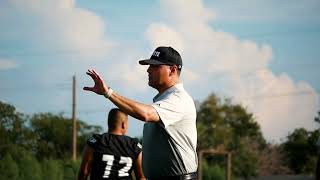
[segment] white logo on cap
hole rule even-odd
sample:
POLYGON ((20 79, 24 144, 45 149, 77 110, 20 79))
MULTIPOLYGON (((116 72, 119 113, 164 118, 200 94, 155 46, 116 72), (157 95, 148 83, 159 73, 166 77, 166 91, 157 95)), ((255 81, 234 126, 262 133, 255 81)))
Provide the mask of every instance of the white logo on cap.
POLYGON ((160 53, 159 51, 154 51, 152 55, 153 56, 159 57, 160 53))

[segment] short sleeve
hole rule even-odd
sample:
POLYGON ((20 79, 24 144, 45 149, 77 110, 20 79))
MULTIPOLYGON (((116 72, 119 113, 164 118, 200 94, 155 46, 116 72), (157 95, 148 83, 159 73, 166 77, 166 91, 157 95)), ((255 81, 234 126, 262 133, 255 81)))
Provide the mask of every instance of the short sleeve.
POLYGON ((88 145, 93 148, 95 148, 98 144, 99 140, 101 139, 101 135, 97 134, 93 134, 89 139, 88 137, 87 144, 88 145))
POLYGON ((138 139, 137 138, 133 138, 132 140, 132 144, 133 150, 135 157, 136 160, 138 156, 142 150, 142 146, 138 139))
POLYGON ((175 94, 171 94, 165 98, 154 103, 152 105, 155 109, 157 112, 161 120, 165 127, 175 123, 181 120, 183 116, 183 105, 181 100, 180 97, 175 94))

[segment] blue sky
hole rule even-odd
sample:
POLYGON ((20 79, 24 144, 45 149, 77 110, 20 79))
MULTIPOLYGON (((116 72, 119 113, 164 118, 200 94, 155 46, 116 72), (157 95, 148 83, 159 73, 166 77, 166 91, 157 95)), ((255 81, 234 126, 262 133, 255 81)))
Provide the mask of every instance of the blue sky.
MULTIPOLYGON (((293 0, 289 1, 261 0, 218 1, 200 0, 119 1, 83 0, 78 1, 66 0, 2 0, 0 6, 0 100, 14 105, 18 110, 27 114, 43 112, 64 112, 65 116, 71 116, 71 94, 72 76, 77 75, 77 117, 91 124, 98 124, 105 128, 107 111, 114 106, 102 97, 94 94, 82 91, 82 87, 92 85, 91 79, 84 74, 88 68, 95 68, 112 88, 122 95, 146 103, 151 103, 151 99, 157 92, 147 86, 147 77, 146 68, 137 64, 138 59, 149 57, 156 46, 163 45, 173 46, 181 53, 184 63, 182 77, 185 87, 196 100, 202 101, 211 93, 215 93, 222 97, 232 97, 235 103, 240 103, 253 113, 261 126, 264 135, 268 141, 281 141, 298 126, 312 130, 319 127, 312 121, 319 110, 319 96, 320 86, 319 82, 320 12, 320 2, 316 0, 293 0)), ((129 135, 141 137, 143 123, 131 118, 130 123, 129 135)))

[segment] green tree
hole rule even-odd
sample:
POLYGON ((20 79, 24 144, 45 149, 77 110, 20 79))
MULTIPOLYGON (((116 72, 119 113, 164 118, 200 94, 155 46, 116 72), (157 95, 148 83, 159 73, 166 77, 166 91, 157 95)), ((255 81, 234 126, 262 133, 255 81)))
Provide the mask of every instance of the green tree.
MULTIPOLYGON (((318 135, 317 140, 316 146, 317 150, 317 159, 315 173, 315 177, 316 179, 320 179, 320 146, 319 148, 320 144, 319 146, 320 137, 318 135)), ((319 116, 315 117, 315 121, 318 123, 320 123, 320 112, 319 110, 318 115, 319 116)))
POLYGON ((262 149, 266 144, 266 142, 262 135, 259 124, 254 119, 253 114, 247 112, 245 108, 238 104, 232 104, 231 99, 221 99, 213 94, 201 103, 198 109, 197 116, 198 144, 199 149, 213 148, 222 147, 226 150, 233 153, 233 171, 234 175, 244 177, 256 176, 257 174, 258 163, 257 158, 258 154, 251 151, 250 150, 253 144, 257 144, 257 148, 262 149))
POLYGON ((198 141, 198 148, 201 149, 210 148, 215 147, 222 144, 225 146, 229 144, 232 136, 232 129, 224 122, 225 113, 222 109, 222 102, 219 98, 214 95, 210 95, 205 101, 201 103, 197 113, 197 119, 198 141))
MULTIPOLYGON (((62 114, 57 115, 50 113, 41 113, 30 116, 17 112, 15 107, 0 101, 0 179, 28 179, 26 180, 35 179, 75 179, 80 163, 70 161, 71 155, 71 142, 72 122, 69 118, 65 118, 62 114)), ((78 119, 77 123, 78 137, 77 142, 78 148, 78 154, 81 154, 83 147, 85 144, 88 137, 95 133, 101 133, 103 129, 99 126, 95 126, 89 125, 78 119)))
POLYGON ((303 128, 299 128, 295 130, 287 137, 287 141, 282 144, 283 149, 286 156, 287 162, 289 167, 297 174, 312 173, 315 171, 317 154, 317 150, 316 143, 319 136, 320 135, 318 130, 312 131, 310 131, 310 132, 303 128))
POLYGON ((64 175, 63 179, 66 180, 72 180, 76 179, 78 172, 78 170, 80 166, 80 162, 78 161, 74 162, 69 160, 64 163, 64 175))
POLYGON ((242 138, 240 141, 239 145, 237 147, 233 152, 234 156, 233 157, 233 171, 236 175, 241 177, 245 179, 249 179, 253 176, 257 176, 258 174, 259 163, 258 159, 259 157, 258 144, 248 138, 242 138))
POLYGON ((63 180, 64 172, 62 162, 58 161, 60 160, 50 159, 45 159, 41 162, 42 172, 42 179, 51 180, 63 180))
POLYGON ((33 131, 36 135, 37 144, 35 149, 37 155, 39 159, 44 158, 57 158, 64 159, 70 157, 72 130, 71 121, 65 118, 61 115, 56 115, 49 113, 42 113, 40 114, 36 114, 31 117, 31 126, 33 131))
POLYGON ((28 180, 42 180, 42 170, 38 161, 35 157, 28 153, 26 153, 17 160, 16 160, 18 165, 20 174, 19 175, 19 179, 28 180))
POLYGON ((205 173, 203 175, 202 179, 208 180, 206 179, 219 180, 225 180, 225 170, 218 165, 217 164, 213 165, 208 164, 207 160, 205 160, 203 164, 203 169, 205 173))
POLYGON ((237 147, 240 142, 241 138, 249 137, 258 141, 260 145, 265 145, 266 143, 264 138, 263 138, 259 124, 254 120, 253 114, 247 112, 245 108, 238 104, 232 104, 231 99, 226 99, 222 100, 212 93, 205 101, 201 103, 197 113, 197 117, 198 137, 199 141, 198 145, 199 149, 214 147, 218 145, 231 146, 237 147))
POLYGON ((25 124, 26 120, 26 116, 21 113, 17 112, 14 106, 4 103, 0 101, 0 154, 5 155, 3 154, 7 153, 11 145, 17 145, 22 146, 28 148, 32 148, 30 147, 31 143, 31 132, 26 128, 25 124))
POLYGON ((0 164, 0 179, 3 179, 18 180, 19 174, 19 169, 16 163, 13 159, 11 155, 9 154, 7 154, 1 159, 0 164))
POLYGON ((314 120, 318 123, 320 124, 320 112, 319 110, 317 117, 316 116, 314 120))
POLYGON ((285 162, 285 155, 281 149, 281 145, 275 144, 270 144, 270 143, 264 148, 258 152, 259 156, 259 167, 258 171, 259 176, 267 176, 276 175, 293 174, 293 173, 290 169, 285 162))
MULTIPOLYGON (((31 124, 32 131, 36 134, 36 141, 37 141, 35 149, 38 159, 46 158, 50 158, 67 159, 71 157, 72 133, 72 122, 69 118, 65 118, 62 114, 57 115, 50 113, 40 113, 32 116, 30 120, 31 124)), ((77 142, 78 148, 78 155, 82 150, 82 148, 86 142, 86 138, 93 133, 101 132, 102 128, 99 126, 91 126, 83 122, 78 120, 78 128, 78 138, 77 142)))

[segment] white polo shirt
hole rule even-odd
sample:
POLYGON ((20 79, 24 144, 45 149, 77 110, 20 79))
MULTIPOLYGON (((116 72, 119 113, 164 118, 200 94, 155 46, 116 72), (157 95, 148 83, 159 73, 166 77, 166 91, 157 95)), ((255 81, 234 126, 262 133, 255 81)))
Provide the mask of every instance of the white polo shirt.
POLYGON ((145 123, 143 134, 143 150, 142 157, 143 172, 147 178, 157 178, 163 176, 171 176, 189 173, 197 171, 198 162, 196 150, 197 141, 196 120, 196 111, 193 99, 190 96, 184 89, 182 84, 178 83, 161 94, 156 96, 152 105, 157 112, 161 120, 159 123, 145 123))

